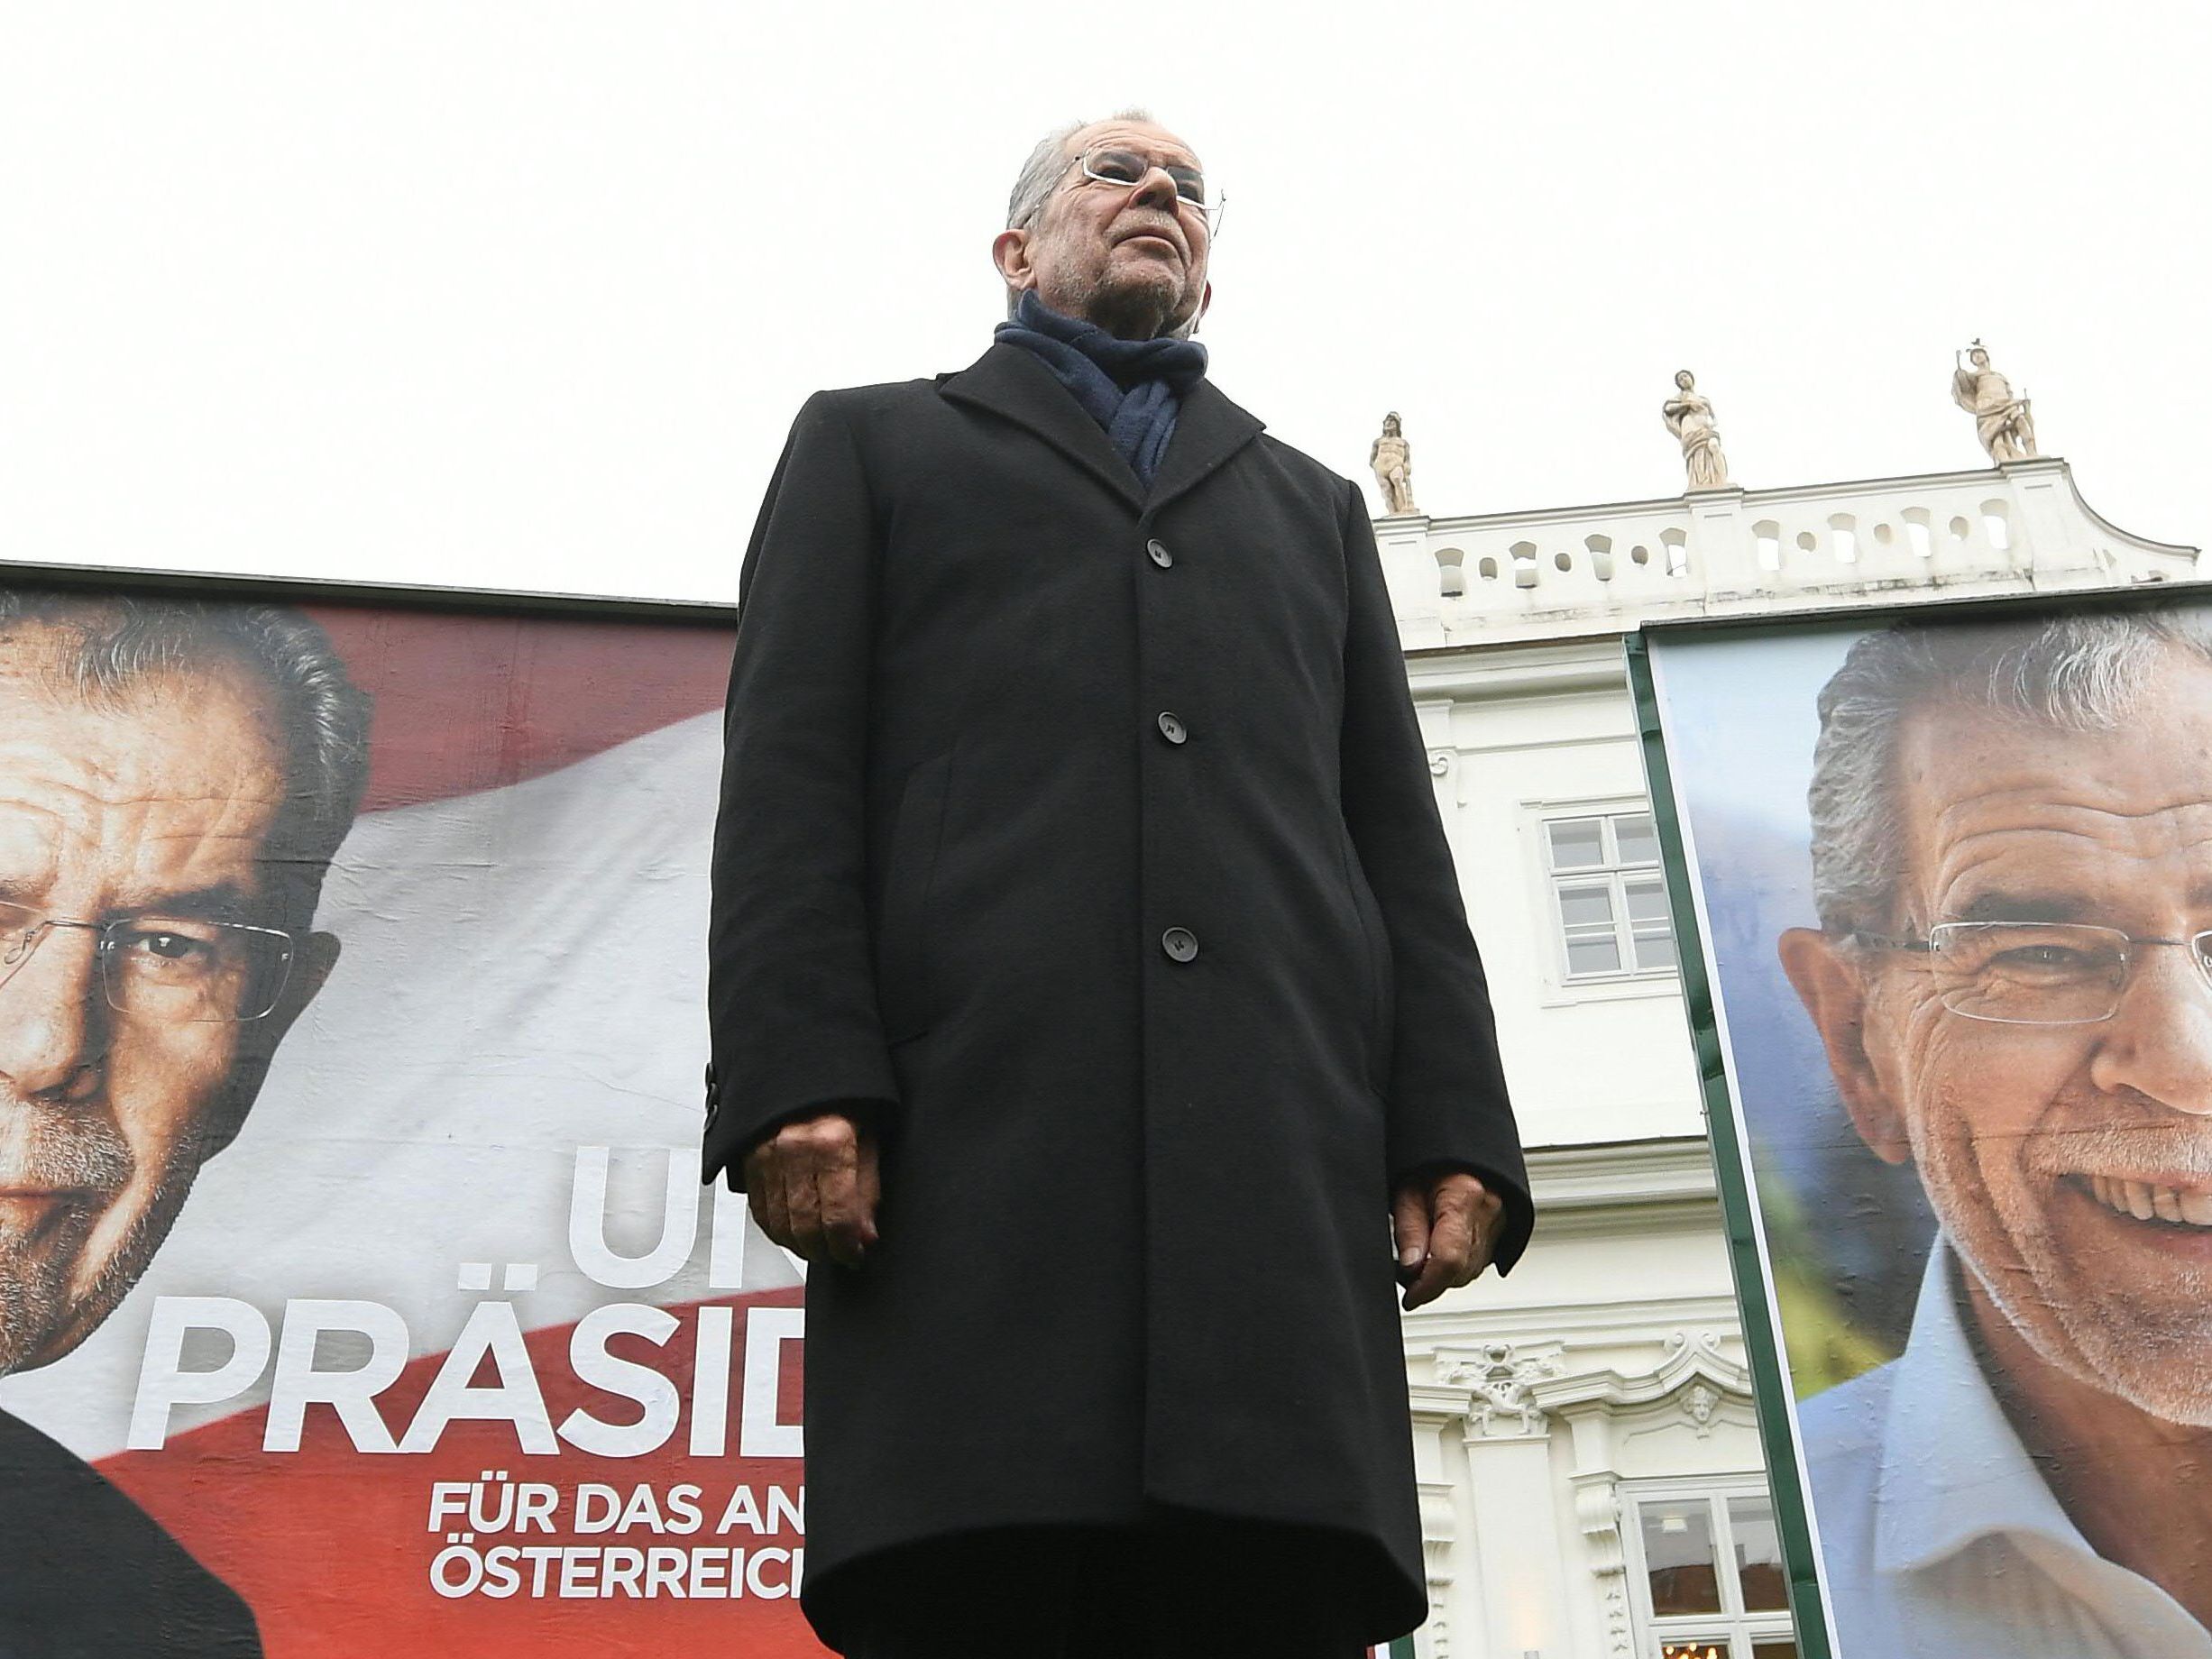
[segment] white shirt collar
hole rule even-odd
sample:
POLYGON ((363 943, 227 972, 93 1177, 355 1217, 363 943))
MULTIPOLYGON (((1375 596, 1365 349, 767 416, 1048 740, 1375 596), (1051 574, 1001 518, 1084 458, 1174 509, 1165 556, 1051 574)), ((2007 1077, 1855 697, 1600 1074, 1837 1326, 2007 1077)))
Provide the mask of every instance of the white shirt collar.
POLYGON ((1956 1288, 1960 1265, 1949 1239, 1939 1234, 1923 1275, 1909 1343, 1896 1365, 1881 1444, 1881 1465, 1876 1495, 1875 1566, 1885 1573, 1923 1569, 1992 1534, 2038 1536, 2069 1553, 2095 1559, 2095 1553, 2061 1508, 2009 1423, 1982 1370, 1961 1317, 1956 1288))

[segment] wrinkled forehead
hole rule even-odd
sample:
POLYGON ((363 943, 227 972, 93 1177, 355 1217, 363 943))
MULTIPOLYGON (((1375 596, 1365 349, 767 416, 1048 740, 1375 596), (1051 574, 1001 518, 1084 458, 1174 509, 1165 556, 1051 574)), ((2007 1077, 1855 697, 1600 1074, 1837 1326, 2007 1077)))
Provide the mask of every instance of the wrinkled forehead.
POLYGON ((1070 160, 1090 150, 1104 147, 1130 148, 1162 163, 1198 168, 1202 166, 1195 151, 1170 130, 1152 123, 1107 119, 1078 129, 1068 141, 1064 151, 1070 160))
POLYGON ((153 669, 110 683, 90 682, 76 673, 74 650, 16 629, 0 633, 0 786, 11 798, 80 803, 83 808, 225 803, 224 814, 236 830, 263 830, 281 804, 286 782, 287 747, 268 688, 254 672, 216 650, 203 665, 153 669))
POLYGON ((1924 896, 1936 902, 2033 877, 2117 886, 2137 880, 2171 881, 2175 865, 2212 861, 2212 669, 2194 664, 2161 672, 2134 710, 2104 728, 2083 730, 1950 700, 1926 705, 1907 717, 1899 733, 1895 783, 1906 866, 1924 896))

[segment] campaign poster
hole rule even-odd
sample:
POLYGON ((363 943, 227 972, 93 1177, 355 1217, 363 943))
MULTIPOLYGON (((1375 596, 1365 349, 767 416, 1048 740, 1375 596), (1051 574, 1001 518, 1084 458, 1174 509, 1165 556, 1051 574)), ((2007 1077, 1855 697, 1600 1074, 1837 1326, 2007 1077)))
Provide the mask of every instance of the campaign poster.
POLYGON ((749 1225, 741 1197, 700 1185, 705 913, 730 612, 392 597, 378 603, 241 583, 128 587, 0 572, 0 1653, 120 1655, 820 1654, 794 1598, 805 1572, 802 1271, 749 1225))
POLYGON ((1838 1659, 1960 1654, 2174 1654, 2209 1651, 2194 1511, 2158 1500, 2212 1439, 2212 616, 2202 595, 2134 591, 1739 625, 1648 628, 1631 653, 1661 746, 1653 774, 1703 948, 1712 1019, 1700 1037, 1724 1070, 1725 1094, 1709 1095, 1724 1188, 1746 1202, 1755 1251, 1739 1260, 1747 1332, 1776 1331, 1780 1489, 1799 1484, 1838 1659))

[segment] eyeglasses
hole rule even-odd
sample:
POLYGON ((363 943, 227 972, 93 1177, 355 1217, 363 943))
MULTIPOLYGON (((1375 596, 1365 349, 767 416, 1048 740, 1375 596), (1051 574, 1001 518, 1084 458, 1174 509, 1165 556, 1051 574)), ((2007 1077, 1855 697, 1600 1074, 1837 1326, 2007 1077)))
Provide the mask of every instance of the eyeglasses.
POLYGON ((13 903, 0 903, 0 986, 14 976, 50 933, 69 928, 96 934, 95 954, 106 1005, 122 1014, 160 1023, 214 1023, 260 1019, 273 1011, 281 994, 297 948, 294 935, 279 929, 165 915, 141 915, 103 922, 48 916, 13 903))
POLYGON ((2212 930, 2181 939, 2134 937, 2116 929, 2084 923, 2006 922, 1945 922, 1931 927, 1924 939, 1852 930, 1847 937, 1857 943, 1886 949, 1925 953, 1933 970, 1941 1006, 1964 1017, 1996 1022, 2039 1025, 2097 1023, 2113 1018, 2144 947, 2185 947, 2200 980, 2212 989, 2212 930))
POLYGON ((1208 201, 1207 184, 1200 169, 1159 163, 1135 151, 1118 148, 1100 148, 1086 151, 1078 160, 1082 176, 1088 180, 1134 188, 1142 185, 1156 165, 1171 179, 1180 203, 1195 208, 1206 218, 1210 234, 1217 231, 1226 197, 1208 201))

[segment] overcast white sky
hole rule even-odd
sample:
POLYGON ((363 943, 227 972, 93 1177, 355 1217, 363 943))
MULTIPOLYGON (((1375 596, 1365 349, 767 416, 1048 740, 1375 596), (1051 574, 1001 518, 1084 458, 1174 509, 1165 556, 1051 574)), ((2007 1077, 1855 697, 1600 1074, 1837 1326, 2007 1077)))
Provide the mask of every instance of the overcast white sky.
POLYGON ((1137 101, 1192 141, 1229 199, 1206 338, 1217 382, 1289 440, 1367 484, 1365 448, 1386 408, 1404 413, 1421 506, 1437 515, 1665 495, 1684 481, 1657 407, 1684 364, 1713 399, 1738 481, 1777 485, 1982 465, 1969 422, 1947 398, 1953 348, 1978 334, 2033 402, 2045 452, 2069 457, 2090 505, 2140 535, 2206 544, 2212 233, 2212 28, 2198 5, 1975 3, 1180 5, 323 3, 5 4, 0 20, 0 554, 10 558, 709 599, 733 598, 739 555, 791 414, 811 389, 955 370, 981 352, 1002 304, 987 251, 1020 159, 1046 127, 1137 101))

